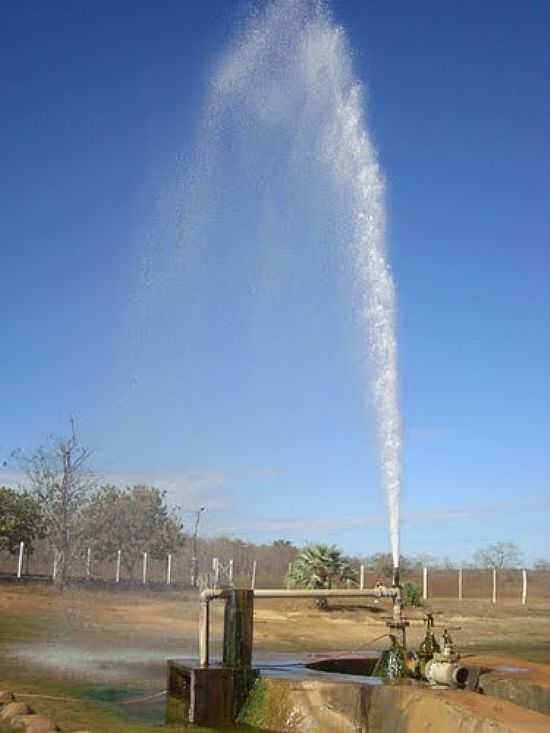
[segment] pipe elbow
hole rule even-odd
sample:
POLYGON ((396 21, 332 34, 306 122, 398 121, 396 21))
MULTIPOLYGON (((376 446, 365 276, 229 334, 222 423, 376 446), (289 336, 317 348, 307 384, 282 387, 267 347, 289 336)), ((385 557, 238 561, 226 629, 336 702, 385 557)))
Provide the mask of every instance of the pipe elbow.
POLYGON ((207 588, 200 593, 200 599, 202 603, 207 603, 214 599, 219 598, 224 598, 228 596, 225 591, 221 589, 211 589, 207 588))

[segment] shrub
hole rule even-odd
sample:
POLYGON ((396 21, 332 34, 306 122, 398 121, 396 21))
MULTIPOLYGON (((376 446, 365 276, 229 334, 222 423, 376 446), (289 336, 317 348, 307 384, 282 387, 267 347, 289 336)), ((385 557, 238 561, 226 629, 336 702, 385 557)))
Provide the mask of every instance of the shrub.
POLYGON ((417 607, 423 605, 421 597, 421 592, 417 585, 411 582, 406 582, 403 587, 402 594, 402 600, 404 606, 413 606, 417 607))

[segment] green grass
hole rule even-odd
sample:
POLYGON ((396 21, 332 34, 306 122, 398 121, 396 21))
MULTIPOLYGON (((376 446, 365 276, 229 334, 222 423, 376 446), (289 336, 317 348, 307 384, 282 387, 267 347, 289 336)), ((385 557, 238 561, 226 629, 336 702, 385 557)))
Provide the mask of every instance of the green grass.
MULTIPOLYGON (((23 682, 19 680, 8 680, 4 675, 0 681, 0 687, 13 691, 19 701, 26 702, 34 712, 45 715, 55 721, 64 731, 89 730, 95 733, 152 733, 182 733, 186 728, 181 724, 169 725, 139 720, 132 716, 125 714, 121 709, 121 702, 128 697, 128 692, 122 687, 118 688, 95 685, 85 685, 57 682, 53 683, 45 680, 38 682, 23 682), (58 697, 64 700, 49 699, 58 697)), ((211 729, 201 728, 192 726, 193 733, 216 733, 211 729)), ((0 733, 12 733, 12 729, 0 722, 0 733)), ((242 726, 234 730, 240 733, 248 729, 242 726)))

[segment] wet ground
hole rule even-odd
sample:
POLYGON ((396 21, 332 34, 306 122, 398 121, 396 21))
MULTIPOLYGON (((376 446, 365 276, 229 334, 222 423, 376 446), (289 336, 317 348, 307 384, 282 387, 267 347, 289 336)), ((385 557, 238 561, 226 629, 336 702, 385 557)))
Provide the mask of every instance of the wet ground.
MULTIPOLYGON (((164 717, 164 697, 167 658, 197 656, 197 600, 195 595, 180 593, 118 593, 70 591, 61 597, 50 588, 10 588, 0 587, 0 685, 33 696, 31 704, 70 728, 145 733, 159 730, 164 717)), ((287 663, 296 652, 321 651, 335 654, 369 648, 383 648, 387 640, 378 638, 385 632, 384 616, 390 609, 358 604, 350 607, 340 606, 322 614, 306 602, 264 602, 257 603, 255 618, 256 659, 263 664, 276 665, 287 663)), ((550 662, 550 607, 541 604, 525 608, 514 606, 494 608, 488 603, 475 602, 433 604, 439 627, 449 626, 460 650, 465 654, 486 653, 505 654, 530 661, 550 662)), ((417 645, 422 633, 422 609, 412 609, 409 639, 417 645)), ((221 605, 214 610, 213 656, 221 652, 221 609, 221 605)))

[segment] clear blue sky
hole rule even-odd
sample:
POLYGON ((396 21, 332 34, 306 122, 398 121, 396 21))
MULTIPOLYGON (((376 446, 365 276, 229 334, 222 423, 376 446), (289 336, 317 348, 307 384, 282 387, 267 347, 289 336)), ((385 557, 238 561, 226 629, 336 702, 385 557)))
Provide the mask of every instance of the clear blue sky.
MULTIPOLYGON (((0 460, 18 447, 29 450, 68 428, 68 417, 74 414, 84 441, 94 449, 96 469, 109 478, 157 481, 188 509, 207 505, 205 528, 265 542, 277 537, 335 542, 351 552, 368 553, 388 548, 384 501, 377 474, 372 415, 366 411, 356 332, 348 307, 345 279, 318 263, 309 267, 309 244, 297 257, 284 237, 287 230, 306 231, 300 221, 274 221, 266 251, 275 251, 268 285, 260 279, 251 255, 260 231, 253 191, 241 190, 251 215, 244 221, 229 211, 206 212, 209 240, 190 253, 180 247, 183 228, 179 181, 187 172, 199 137, 205 90, 213 66, 249 5, 242 2, 133 2, 11 3, 3 7, 1 55, 0 222, 2 239, 0 403, 0 460)), ((547 2, 375 2, 335 0, 329 5, 353 46, 356 75, 368 86, 368 118, 388 184, 390 257, 397 284, 401 402, 404 428, 403 551, 466 559, 482 544, 501 540, 518 542, 528 560, 550 555, 550 256, 549 252, 550 6, 547 2)), ((309 238, 327 236, 314 228, 310 211, 309 238)), ((13 466, 6 467, 3 480, 13 479, 13 466)))

